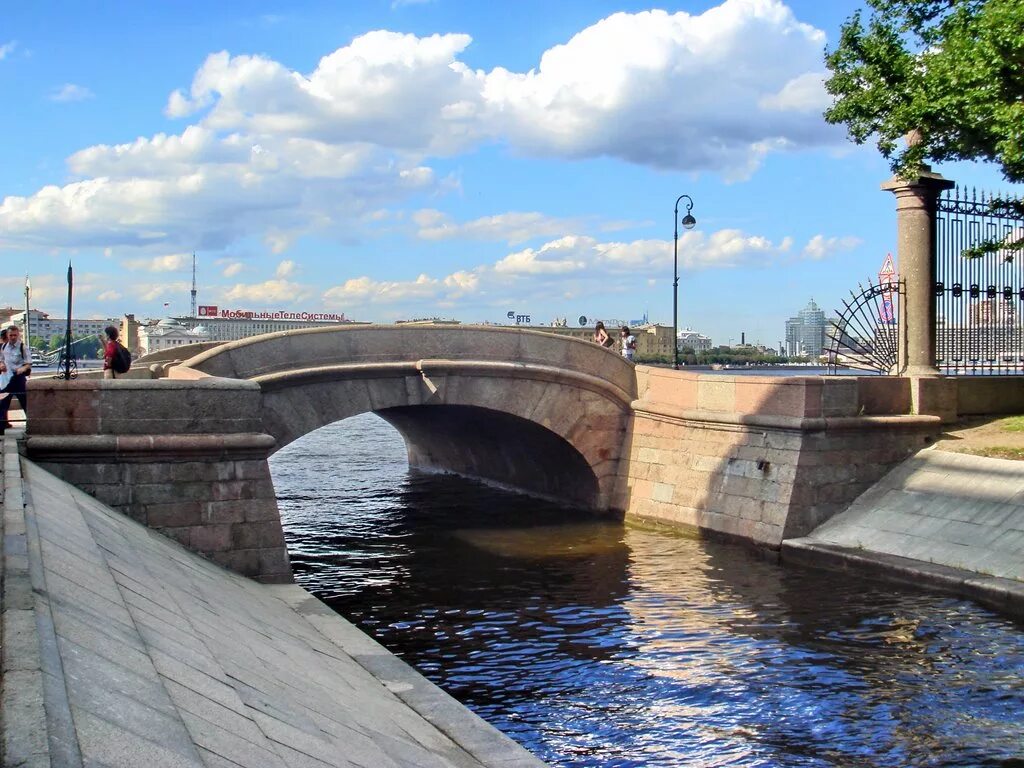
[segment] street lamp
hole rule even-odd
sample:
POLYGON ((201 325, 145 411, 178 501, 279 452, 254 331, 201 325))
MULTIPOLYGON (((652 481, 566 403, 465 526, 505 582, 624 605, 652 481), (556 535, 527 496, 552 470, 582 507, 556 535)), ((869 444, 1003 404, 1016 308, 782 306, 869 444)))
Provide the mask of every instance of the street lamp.
POLYGON ((679 369, 678 342, 678 285, 679 281, 678 270, 678 249, 679 223, 687 230, 693 229, 696 224, 696 220, 691 214, 693 203, 691 196, 683 194, 677 198, 674 211, 674 224, 675 228, 674 239, 674 271, 673 294, 673 333, 674 369, 679 369), (686 213, 682 220, 679 219, 679 204, 684 198, 687 200, 686 213))

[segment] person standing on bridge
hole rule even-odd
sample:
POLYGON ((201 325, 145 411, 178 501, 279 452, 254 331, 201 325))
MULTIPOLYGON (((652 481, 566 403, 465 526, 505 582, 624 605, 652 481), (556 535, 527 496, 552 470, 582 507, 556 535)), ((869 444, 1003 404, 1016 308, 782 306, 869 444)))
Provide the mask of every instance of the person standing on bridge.
POLYGON ((614 341, 608 333, 602 321, 598 321, 595 326, 595 330, 593 336, 593 342, 603 347, 610 347, 614 345, 614 341))
POLYGON ((106 379, 115 379, 119 377, 118 371, 115 368, 115 359, 119 353, 119 342, 118 344, 119 333, 117 328, 113 326, 107 326, 104 330, 106 337, 106 341, 104 347, 104 354, 103 377, 106 379))
POLYGON ((631 362, 633 361, 637 345, 636 338, 631 332, 630 328, 624 325, 621 329, 621 353, 624 358, 631 362))
POLYGON ((0 394, 3 398, 0 402, 0 434, 12 426, 8 420, 8 413, 14 397, 18 397, 22 410, 27 412, 27 378, 31 371, 31 358, 20 336, 20 329, 13 325, 6 329, 7 340, 0 349, 0 394))

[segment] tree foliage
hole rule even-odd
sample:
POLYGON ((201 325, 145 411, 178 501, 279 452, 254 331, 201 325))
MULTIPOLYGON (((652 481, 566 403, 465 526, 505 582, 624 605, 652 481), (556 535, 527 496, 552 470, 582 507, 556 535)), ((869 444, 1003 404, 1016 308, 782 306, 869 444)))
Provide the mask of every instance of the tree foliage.
POLYGON ((825 86, 836 101, 824 114, 827 122, 846 125, 851 138, 860 145, 874 138, 882 154, 891 160, 894 173, 909 178, 916 175, 923 161, 984 160, 997 163, 1008 181, 1024 182, 1024 0, 867 0, 872 11, 866 24, 858 11, 843 25, 837 47, 825 55, 831 75, 825 86), (901 147, 899 139, 911 131, 918 131, 920 141, 901 147))

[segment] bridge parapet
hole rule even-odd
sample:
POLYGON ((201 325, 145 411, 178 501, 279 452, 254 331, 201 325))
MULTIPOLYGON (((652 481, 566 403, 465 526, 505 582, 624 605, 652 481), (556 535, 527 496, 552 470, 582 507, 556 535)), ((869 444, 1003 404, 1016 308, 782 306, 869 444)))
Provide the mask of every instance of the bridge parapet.
POLYGON ((596 376, 619 389, 628 400, 635 396, 636 386, 633 366, 611 351, 586 341, 536 331, 482 326, 361 326, 306 329, 269 334, 228 343, 202 353, 182 364, 182 368, 198 370, 213 376, 241 379, 253 379, 282 371, 331 367, 337 365, 413 362, 425 360, 490 361, 544 367, 596 376))

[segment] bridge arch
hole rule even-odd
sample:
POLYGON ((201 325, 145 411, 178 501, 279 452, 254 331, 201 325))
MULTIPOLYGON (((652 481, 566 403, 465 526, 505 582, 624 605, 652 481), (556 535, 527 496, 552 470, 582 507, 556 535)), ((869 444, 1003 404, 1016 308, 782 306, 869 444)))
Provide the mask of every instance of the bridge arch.
POLYGON ((257 381, 263 393, 263 427, 281 447, 318 428, 363 412, 375 412, 395 426, 405 439, 411 465, 466 474, 598 509, 611 508, 631 402, 637 397, 634 367, 612 352, 582 340, 535 331, 467 326, 357 326, 307 329, 264 335, 226 344, 200 354, 170 372, 175 379, 210 376, 257 381))

